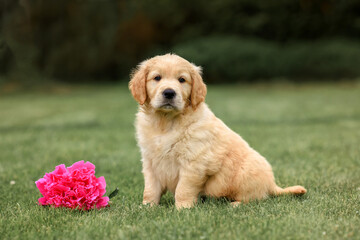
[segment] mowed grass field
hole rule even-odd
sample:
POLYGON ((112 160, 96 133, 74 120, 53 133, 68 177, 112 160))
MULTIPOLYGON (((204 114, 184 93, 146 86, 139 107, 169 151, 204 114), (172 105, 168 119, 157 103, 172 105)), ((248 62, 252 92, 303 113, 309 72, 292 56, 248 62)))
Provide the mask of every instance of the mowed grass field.
POLYGON ((174 206, 174 197, 170 194, 165 195, 157 207, 141 207, 143 184, 139 151, 135 141, 133 122, 137 107, 126 86, 90 86, 60 87, 0 95, 0 239, 7 239, 360 239, 360 84, 355 83, 346 85, 329 84, 245 86, 238 85, 226 86, 209 86, 207 103, 216 115, 245 139, 272 164, 277 183, 281 186, 302 185, 308 189, 308 193, 302 197, 283 196, 254 202, 233 209, 226 200, 206 199, 190 210, 177 211, 174 206), (73 210, 48 208, 37 205, 37 199, 41 196, 34 182, 48 172, 53 171, 55 166, 64 163, 68 166, 79 160, 86 160, 96 164, 96 177, 104 176, 107 182, 107 194, 118 186, 120 191, 117 197, 113 199, 109 208, 84 212, 73 210))

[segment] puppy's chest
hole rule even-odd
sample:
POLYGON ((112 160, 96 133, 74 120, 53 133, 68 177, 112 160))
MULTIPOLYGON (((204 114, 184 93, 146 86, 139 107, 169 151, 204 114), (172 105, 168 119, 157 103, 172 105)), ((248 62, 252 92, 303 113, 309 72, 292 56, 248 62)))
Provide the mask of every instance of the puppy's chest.
POLYGON ((158 132, 154 131, 149 135, 138 136, 143 139, 139 143, 143 151, 143 155, 144 161, 151 161, 151 164, 153 171, 164 187, 171 191, 175 191, 181 167, 186 163, 186 148, 183 143, 184 133, 179 131, 158 132))
POLYGON ((163 160, 167 160, 166 162, 172 161, 177 162, 181 160, 186 150, 186 148, 183 142, 184 134, 180 131, 167 131, 169 132, 154 134, 151 138, 146 138, 145 143, 147 149, 148 147, 148 154, 152 155, 153 159, 163 160))

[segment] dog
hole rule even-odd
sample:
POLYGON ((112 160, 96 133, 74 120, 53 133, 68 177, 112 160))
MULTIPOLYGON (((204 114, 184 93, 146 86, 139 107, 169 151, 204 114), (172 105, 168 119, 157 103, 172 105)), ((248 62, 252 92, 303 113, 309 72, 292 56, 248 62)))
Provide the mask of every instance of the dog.
POLYGON ((199 196, 225 197, 231 200, 234 206, 254 200, 283 194, 302 195, 306 193, 306 189, 301 186, 282 188, 276 185, 271 167, 267 160, 249 146, 247 142, 229 128, 219 119, 212 112, 204 101, 207 93, 207 89, 201 75, 203 69, 174 54, 166 54, 142 61, 130 76, 129 88, 134 98, 139 104, 139 110, 136 116, 136 135, 142 158, 142 172, 144 176, 145 185, 143 195, 143 204, 158 205, 161 197, 167 190, 175 194, 175 204, 177 209, 193 207, 199 196))

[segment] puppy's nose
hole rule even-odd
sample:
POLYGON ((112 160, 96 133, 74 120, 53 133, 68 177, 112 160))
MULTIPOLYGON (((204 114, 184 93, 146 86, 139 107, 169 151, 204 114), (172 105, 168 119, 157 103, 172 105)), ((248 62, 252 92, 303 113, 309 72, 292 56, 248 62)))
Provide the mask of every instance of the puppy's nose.
POLYGON ((162 94, 163 94, 164 98, 168 99, 172 99, 176 96, 176 92, 172 89, 168 88, 169 89, 165 89, 162 94))

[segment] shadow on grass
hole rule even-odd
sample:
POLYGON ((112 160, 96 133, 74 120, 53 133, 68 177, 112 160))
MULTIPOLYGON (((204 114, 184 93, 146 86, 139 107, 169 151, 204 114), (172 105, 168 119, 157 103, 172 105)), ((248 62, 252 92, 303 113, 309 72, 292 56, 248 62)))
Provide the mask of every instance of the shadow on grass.
POLYGON ((77 208, 57 207, 52 206, 48 205, 44 205, 46 206, 38 206, 40 209, 40 211, 46 211, 47 214, 52 214, 54 215, 66 213, 69 214, 76 216, 89 215, 93 214, 109 212, 112 211, 111 207, 110 205, 106 207, 99 209, 96 208, 88 210, 77 208))
MULTIPOLYGON (((282 202, 283 200, 290 201, 295 201, 302 202, 309 199, 309 194, 299 196, 291 195, 273 196, 269 196, 268 198, 260 200, 253 200, 246 204, 241 204, 244 205, 258 205, 278 202, 282 202)), ((225 197, 218 198, 206 196, 199 196, 197 204, 197 206, 223 206, 230 205, 232 201, 229 199, 225 197)), ((175 201, 174 197, 170 194, 169 193, 162 197, 162 198, 160 202, 160 205, 166 208, 174 208, 175 206, 175 201)))
MULTIPOLYGON (((301 202, 305 201, 309 199, 309 193, 307 193, 303 195, 286 195, 274 196, 270 196, 264 201, 280 201, 284 200, 291 201, 296 201, 301 202)), ((260 203, 263 200, 259 200, 260 203)))

